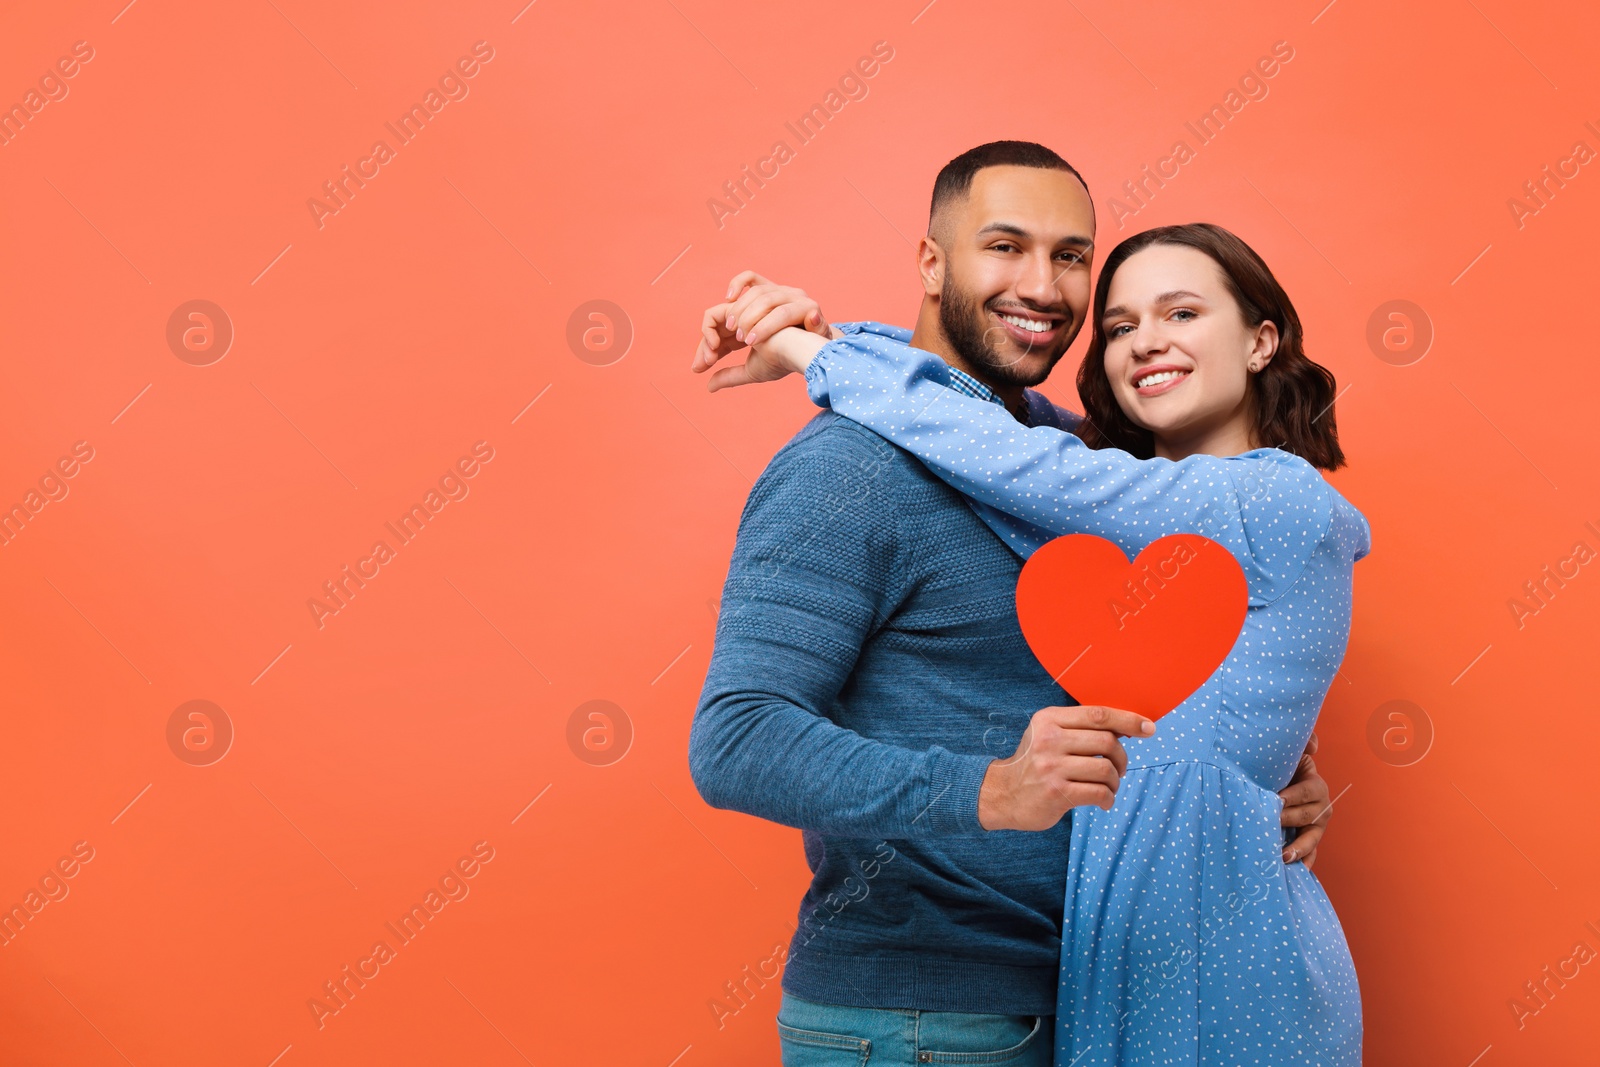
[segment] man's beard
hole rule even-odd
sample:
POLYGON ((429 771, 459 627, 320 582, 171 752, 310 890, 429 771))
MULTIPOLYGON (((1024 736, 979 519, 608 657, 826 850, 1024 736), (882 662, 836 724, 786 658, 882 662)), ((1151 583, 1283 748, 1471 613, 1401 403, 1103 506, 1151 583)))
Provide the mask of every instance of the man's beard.
POLYGON ((1068 344, 1057 341, 1058 351, 1036 350, 1048 356, 1043 365, 1025 364, 1019 359, 1004 355, 991 346, 987 336, 992 327, 986 327, 985 309, 964 290, 955 285, 947 273, 940 296, 939 311, 940 325, 950 345, 966 364, 997 385, 1031 387, 1044 381, 1065 352, 1068 344))

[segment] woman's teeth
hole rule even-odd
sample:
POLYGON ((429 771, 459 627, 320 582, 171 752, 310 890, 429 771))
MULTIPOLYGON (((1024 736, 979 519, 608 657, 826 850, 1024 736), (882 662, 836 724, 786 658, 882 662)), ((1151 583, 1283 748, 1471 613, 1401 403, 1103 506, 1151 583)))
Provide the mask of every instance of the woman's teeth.
POLYGON ((1188 371, 1170 371, 1160 372, 1142 377, 1136 382, 1135 387, 1140 388, 1162 384, 1185 377, 1188 371))
POLYGON ((1000 318, 1024 330, 1035 333, 1041 333, 1046 332, 1053 328, 1053 323, 1014 315, 1000 314, 1000 318))

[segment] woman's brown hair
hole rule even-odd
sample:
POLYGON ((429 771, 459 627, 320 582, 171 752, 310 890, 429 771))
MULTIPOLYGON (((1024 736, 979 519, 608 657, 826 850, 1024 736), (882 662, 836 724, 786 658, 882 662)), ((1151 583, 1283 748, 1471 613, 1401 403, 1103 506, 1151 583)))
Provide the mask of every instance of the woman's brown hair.
POLYGON ((1118 405, 1105 369, 1106 334, 1102 322, 1111 281, 1119 267, 1135 253, 1157 244, 1186 246, 1201 251, 1217 263, 1248 327, 1272 321, 1280 336, 1274 356, 1261 371, 1251 375, 1257 438, 1264 446, 1285 449, 1323 470, 1336 470, 1346 462, 1338 441, 1334 409, 1335 375, 1305 355, 1301 322, 1289 297, 1260 256, 1236 235, 1214 224, 1196 223, 1155 228, 1132 236, 1116 246, 1105 261, 1094 293, 1091 343, 1077 374, 1077 385, 1087 418, 1079 434, 1093 448, 1116 447, 1143 459, 1154 456, 1153 434, 1134 423, 1118 405))

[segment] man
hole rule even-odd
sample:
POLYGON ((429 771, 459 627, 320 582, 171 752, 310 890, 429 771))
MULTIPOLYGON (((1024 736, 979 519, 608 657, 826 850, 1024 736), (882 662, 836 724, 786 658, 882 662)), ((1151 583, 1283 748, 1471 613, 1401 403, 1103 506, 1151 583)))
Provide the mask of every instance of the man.
MULTIPOLYGON (((1123 710, 1074 706, 1029 652, 1015 615, 1014 590, 1021 563, 968 502, 906 454, 855 423, 823 411, 777 454, 749 496, 725 587, 715 649, 690 739, 690 770, 706 802, 801 828, 813 878, 787 958, 778 1024, 786 1065, 810 1064, 843 1050, 875 1065, 937 1062, 941 1053, 980 1053, 986 1063, 1050 1063, 1068 842, 1067 810, 1082 804, 1111 807, 1127 758, 1117 737, 1152 733, 1154 724, 1123 710)), ((1051 150, 1026 142, 997 142, 965 152, 940 171, 918 263, 925 294, 910 342, 947 360, 959 390, 1003 405, 1023 423, 1073 426, 1033 391, 1065 353, 1087 313, 1095 217, 1085 184, 1074 169, 1051 150)), ((695 369, 790 324, 837 335, 806 295, 751 276, 736 277, 727 302, 708 311, 695 369)), ((1308 758, 1284 795, 1284 825, 1307 827, 1284 858, 1311 857, 1327 816, 1327 789, 1308 758)), ((755 357, 712 375, 712 389, 776 373, 755 357)))

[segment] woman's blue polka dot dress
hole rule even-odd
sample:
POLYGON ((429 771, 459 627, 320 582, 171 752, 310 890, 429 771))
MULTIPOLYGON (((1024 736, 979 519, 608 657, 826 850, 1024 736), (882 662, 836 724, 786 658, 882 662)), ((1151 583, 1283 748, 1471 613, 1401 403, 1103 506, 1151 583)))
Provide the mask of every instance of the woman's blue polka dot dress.
MULTIPOLYGON (((1283 451, 1262 448, 1236 457, 1138 460, 1120 450, 1090 450, 1074 435, 1049 427, 1024 427, 998 405, 952 392, 943 361, 897 340, 889 329, 870 325, 824 347, 805 376, 813 400, 863 424, 919 458, 935 474, 974 500, 988 524, 1025 556, 1055 535, 1087 532, 1116 542, 1131 558, 1152 540, 1175 531, 1201 533, 1231 550, 1248 576, 1249 608, 1241 635, 1227 660, 1200 690, 1160 721, 1156 737, 1125 741, 1130 763, 1112 810, 1076 808, 1072 824, 1057 1020, 1057 1066, 1360 1064, 1362 1028, 1359 990, 1349 949, 1330 901, 1311 870, 1283 862, 1278 790, 1289 782, 1343 656, 1350 624, 1352 567, 1371 547, 1368 523, 1308 463, 1283 451)), ((1148 667, 1160 670, 1160 649, 1152 648, 1148 667)))

